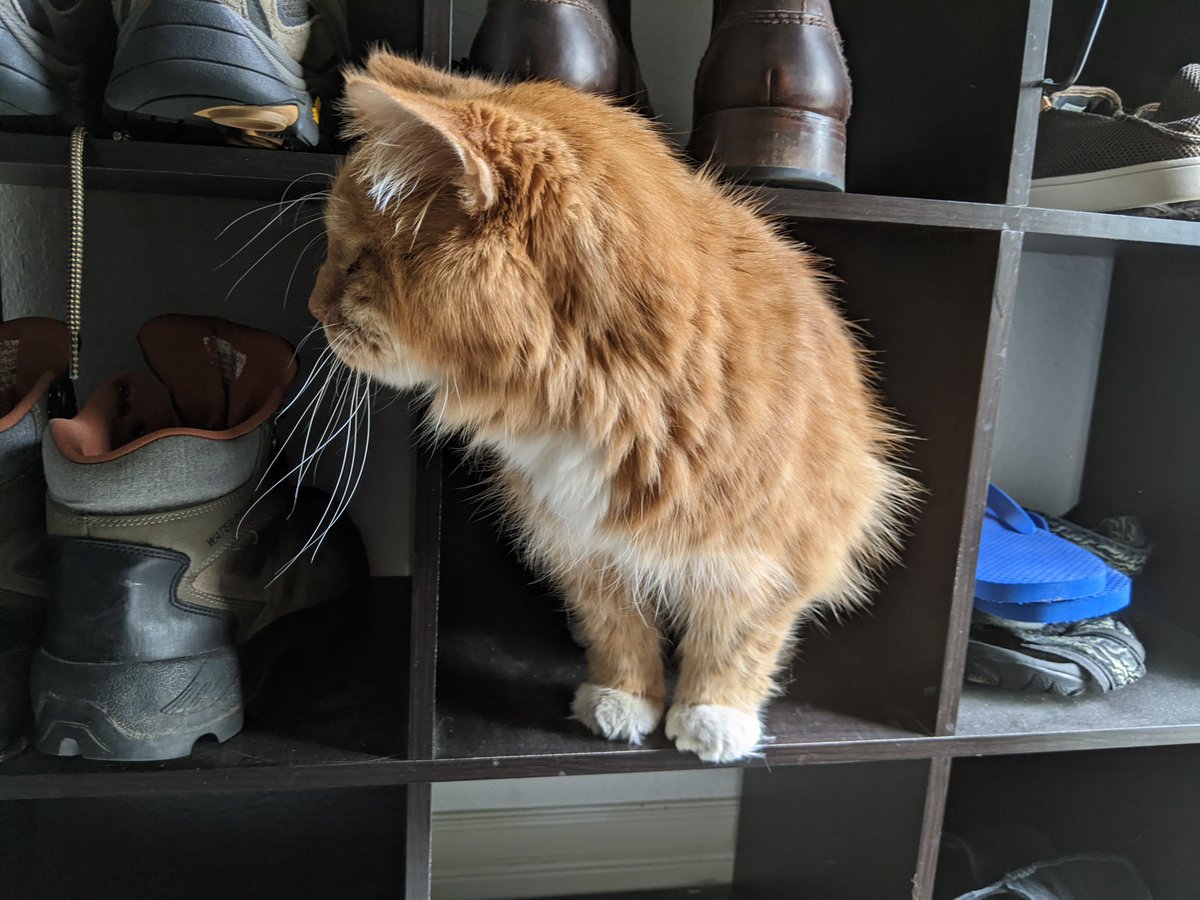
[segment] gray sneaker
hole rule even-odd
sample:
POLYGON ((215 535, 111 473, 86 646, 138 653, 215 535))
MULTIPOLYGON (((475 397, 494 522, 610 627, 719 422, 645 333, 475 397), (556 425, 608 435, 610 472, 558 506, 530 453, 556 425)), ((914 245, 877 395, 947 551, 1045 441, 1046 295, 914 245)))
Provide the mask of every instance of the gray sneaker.
POLYGON ((180 124, 221 130, 241 143, 272 148, 290 141, 313 147, 320 141, 322 105, 335 95, 337 65, 350 55, 346 0, 112 0, 119 31, 117 47, 105 103, 121 117, 121 126, 180 124))
POLYGON ((1190 217, 1200 201, 1200 63, 1184 66, 1166 85, 1160 102, 1149 104, 1131 112, 1123 109, 1119 95, 1107 88, 1076 86, 1050 96, 1040 118, 1029 204, 1033 206, 1090 211, 1146 210, 1147 214, 1190 217))
POLYGON ((303 625, 307 619, 293 614, 360 594, 367 571, 361 541, 349 522, 335 526, 319 549, 286 568, 312 535, 328 501, 319 491, 259 491, 273 455, 272 419, 297 369, 292 348, 280 337, 215 318, 171 315, 150 320, 138 334, 144 355, 157 376, 136 372, 116 376, 96 390, 76 417, 53 420, 43 443, 47 487, 47 527, 57 549, 44 644, 34 657, 31 679, 37 748, 45 753, 111 760, 155 760, 186 756, 197 739, 210 734, 223 741, 240 731, 248 693, 236 646, 251 648, 269 635, 281 650, 280 626, 303 625))
POLYGON ((30 719, 28 678, 29 662, 44 617, 49 561, 45 522, 45 491, 40 446, 49 415, 65 413, 62 407, 65 396, 69 340, 65 324, 47 318, 26 318, 0 323, 0 512, 0 641, 0 758, 21 747, 30 719))
POLYGON ((115 31, 108 0, 0 0, 0 107, 0 121, 19 118, 21 130, 29 130, 37 118, 55 125, 82 125, 97 121, 101 95, 113 51, 115 31))

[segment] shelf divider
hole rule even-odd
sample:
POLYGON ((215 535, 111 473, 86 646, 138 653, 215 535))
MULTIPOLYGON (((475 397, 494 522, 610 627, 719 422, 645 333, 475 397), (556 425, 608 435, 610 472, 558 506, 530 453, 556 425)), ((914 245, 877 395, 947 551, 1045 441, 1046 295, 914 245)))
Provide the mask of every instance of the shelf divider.
POLYGON ((1022 206, 1028 201, 1042 91, 1051 20, 1052 0, 1029 0, 1028 22, 1014 130, 1013 148, 1006 199, 1008 204, 1022 206))

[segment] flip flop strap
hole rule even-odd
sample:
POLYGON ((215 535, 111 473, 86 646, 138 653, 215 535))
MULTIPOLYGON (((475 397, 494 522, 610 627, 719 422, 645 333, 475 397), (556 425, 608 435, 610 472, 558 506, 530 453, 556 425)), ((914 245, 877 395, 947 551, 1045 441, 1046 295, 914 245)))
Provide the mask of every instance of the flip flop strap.
POLYGON ((995 485, 988 483, 987 509, 1000 521, 1013 531, 1024 534, 1032 534, 1039 530, 1037 525, 1024 508, 1018 504, 1002 490, 995 485))

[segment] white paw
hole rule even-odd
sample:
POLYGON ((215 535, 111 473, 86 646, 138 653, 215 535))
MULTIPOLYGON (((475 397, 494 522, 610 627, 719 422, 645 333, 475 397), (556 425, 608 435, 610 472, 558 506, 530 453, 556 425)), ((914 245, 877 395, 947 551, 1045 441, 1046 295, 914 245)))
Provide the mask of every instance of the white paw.
POLYGON ((665 735, 674 741, 678 750, 695 752, 705 762, 726 763, 742 759, 753 754, 762 737, 761 724, 756 716, 735 708, 710 704, 691 706, 672 706, 667 715, 665 735))
POLYGON ((640 743, 642 738, 655 729, 661 716, 661 710, 645 699, 624 691, 583 682, 577 690, 572 705, 574 716, 592 731, 610 740, 626 740, 635 745, 640 743))

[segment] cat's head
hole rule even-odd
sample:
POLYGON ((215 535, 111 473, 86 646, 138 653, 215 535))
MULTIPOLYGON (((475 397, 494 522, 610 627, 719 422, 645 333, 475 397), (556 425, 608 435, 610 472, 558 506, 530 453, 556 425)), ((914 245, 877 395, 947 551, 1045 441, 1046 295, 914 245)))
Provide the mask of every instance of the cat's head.
POLYGON ((638 301, 630 273, 658 265, 653 226, 664 205, 694 178, 644 119, 600 99, 551 83, 504 84, 453 75, 382 52, 372 56, 364 69, 348 73, 344 103, 351 135, 358 140, 333 184, 326 214, 328 250, 309 305, 346 363, 394 386, 515 382, 543 370, 552 351, 582 326, 613 329, 624 314, 612 304, 638 301))

